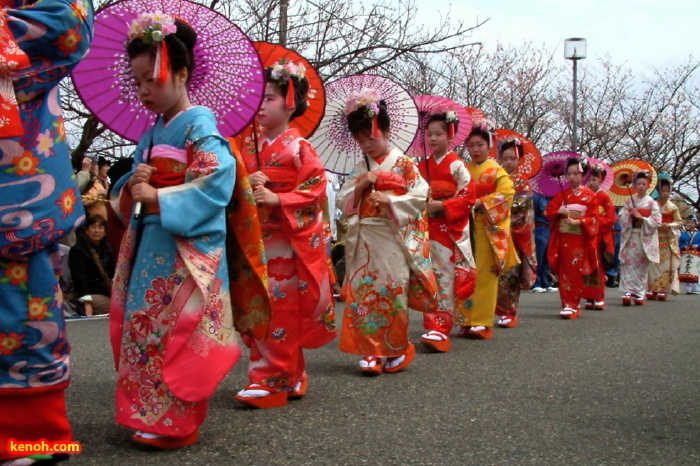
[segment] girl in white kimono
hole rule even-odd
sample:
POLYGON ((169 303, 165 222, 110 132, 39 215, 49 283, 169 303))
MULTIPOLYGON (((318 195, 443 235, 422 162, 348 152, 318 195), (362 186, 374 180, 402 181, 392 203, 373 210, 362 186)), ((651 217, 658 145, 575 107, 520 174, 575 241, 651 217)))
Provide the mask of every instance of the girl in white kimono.
POLYGON ((657 203, 647 193, 650 181, 650 174, 642 171, 635 174, 634 179, 634 187, 637 193, 626 201, 619 215, 622 232, 620 255, 621 267, 620 290, 623 294, 622 303, 626 306, 644 304, 646 291, 649 263, 659 263, 659 247, 658 230, 662 223, 660 210, 657 203))

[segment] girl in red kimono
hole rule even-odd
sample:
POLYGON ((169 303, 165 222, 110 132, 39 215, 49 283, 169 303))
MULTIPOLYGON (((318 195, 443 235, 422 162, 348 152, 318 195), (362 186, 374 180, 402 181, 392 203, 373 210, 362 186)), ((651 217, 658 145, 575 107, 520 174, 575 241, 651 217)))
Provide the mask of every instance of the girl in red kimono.
POLYGON ((475 187, 465 163, 452 151, 446 151, 459 125, 455 111, 430 115, 428 121, 426 135, 432 155, 418 165, 421 176, 428 181, 430 188, 429 200, 427 204, 431 260, 438 281, 439 291, 438 295, 439 305, 438 313, 424 313, 424 327, 426 332, 421 338, 421 342, 427 349, 437 352, 448 352, 451 345, 449 337, 454 321, 455 301, 469 298, 473 293, 475 278, 474 261, 471 249, 469 226, 469 219, 475 200, 475 187))
POLYGON ((587 163, 577 158, 568 158, 566 165, 566 176, 570 186, 557 193, 548 206, 545 214, 550 222, 551 235, 548 250, 548 258, 553 272, 559 274, 559 291, 563 309, 560 313, 561 318, 570 320, 577 319, 580 315, 580 303, 583 290, 584 278, 598 268, 597 247, 598 224, 597 213, 598 206, 593 192, 582 184, 582 179, 588 169, 587 163))
POLYGON ((533 192, 526 178, 522 177, 517 170, 524 151, 520 138, 501 141, 498 161, 513 181, 515 192, 511 213, 511 235, 520 263, 507 270, 499 277, 498 294, 496 307, 497 325, 502 328, 512 328, 517 326, 518 319, 517 312, 521 290, 529 290, 536 279, 537 264, 534 245, 534 232, 535 224, 534 217, 533 192))
POLYGON ((603 253, 614 257, 615 250, 614 235, 614 226, 616 219, 615 207, 609 195, 599 188, 605 179, 607 173, 602 166, 594 164, 591 168, 591 173, 587 183, 588 188, 595 193, 598 210, 598 217, 599 231, 597 249, 599 256, 599 266, 594 272, 585 277, 582 297, 586 300, 585 308, 591 310, 605 310, 605 298, 606 276, 603 260, 603 253))
POLYGON ((243 336, 244 342, 250 347, 249 384, 235 396, 236 400, 252 407, 265 408, 284 406, 288 400, 305 397, 308 382, 303 349, 321 347, 336 337, 335 317, 327 245, 327 226, 322 217, 327 206, 325 169, 310 143, 301 137, 297 129, 289 128, 289 121, 305 113, 308 84, 303 65, 298 66, 291 62, 278 62, 266 70, 267 82, 264 101, 256 120, 265 128, 257 147, 244 147, 243 155, 258 206, 268 269, 272 317, 267 338, 263 340, 243 336))

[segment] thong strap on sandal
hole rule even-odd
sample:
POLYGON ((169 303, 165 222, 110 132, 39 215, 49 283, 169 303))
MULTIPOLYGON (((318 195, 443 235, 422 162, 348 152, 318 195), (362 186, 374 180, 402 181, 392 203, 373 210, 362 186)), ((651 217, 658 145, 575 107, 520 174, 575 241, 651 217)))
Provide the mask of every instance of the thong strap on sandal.
POLYGON ((299 380, 293 389, 288 393, 288 399, 293 400, 300 399, 307 395, 308 387, 308 375, 304 372, 299 380))
POLYGON ((570 307, 565 307, 559 314, 562 319, 569 320, 573 320, 577 319, 580 315, 580 311, 570 307))
POLYGON ((370 356, 366 356, 359 362, 360 368, 362 373, 366 375, 381 375, 383 370, 382 365, 382 358, 378 357, 370 356))
POLYGON ((383 368, 384 372, 395 373, 403 370, 407 368, 413 361, 415 357, 415 349, 414 344, 410 343, 406 351, 403 355, 396 357, 387 358, 383 368))
POLYGON ((274 389, 258 384, 250 384, 233 397, 234 399, 248 406, 262 409, 280 407, 287 405, 288 396, 289 392, 274 389))
POLYGON ((451 342, 448 336, 441 332, 433 330, 431 330, 421 336, 421 342, 424 347, 433 352, 442 352, 440 353, 448 352, 451 348, 451 342))
POLYGON ((513 328, 517 326, 517 316, 512 317, 506 316, 501 316, 497 322, 497 326, 501 328, 513 328))

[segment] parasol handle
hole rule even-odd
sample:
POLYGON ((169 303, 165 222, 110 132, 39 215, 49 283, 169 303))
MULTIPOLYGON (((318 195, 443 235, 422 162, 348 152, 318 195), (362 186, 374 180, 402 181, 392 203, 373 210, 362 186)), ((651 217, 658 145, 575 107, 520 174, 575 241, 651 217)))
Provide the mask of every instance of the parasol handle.
MULTIPOLYGON (((151 133, 151 136, 147 155, 146 164, 150 164, 153 146, 154 145, 153 134, 156 126, 161 116, 162 115, 158 114, 154 123, 153 129, 151 133)), ((143 202, 136 202, 134 206, 134 210, 133 217, 136 220, 140 220, 141 218, 143 207, 143 202)))

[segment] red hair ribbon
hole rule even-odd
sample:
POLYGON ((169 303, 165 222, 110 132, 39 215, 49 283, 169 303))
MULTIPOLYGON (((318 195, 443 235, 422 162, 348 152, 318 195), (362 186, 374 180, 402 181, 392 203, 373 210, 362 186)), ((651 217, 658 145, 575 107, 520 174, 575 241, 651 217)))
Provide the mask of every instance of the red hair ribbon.
POLYGON ((454 122, 450 122, 448 125, 448 137, 451 139, 455 137, 455 127, 454 122))
POLYGON ((170 63, 167 42, 164 40, 159 43, 156 55, 156 60, 154 70, 154 76, 159 82, 163 83, 167 82, 169 77, 170 71, 170 63))
POLYGON ((287 83, 288 87, 287 89, 286 100, 286 105, 287 109, 293 109, 295 106, 295 95, 294 88, 293 79, 290 77, 287 83))
POLYGON ((372 127, 371 138, 375 139, 379 137, 381 133, 379 129, 378 120, 377 116, 376 115, 372 117, 372 127))

